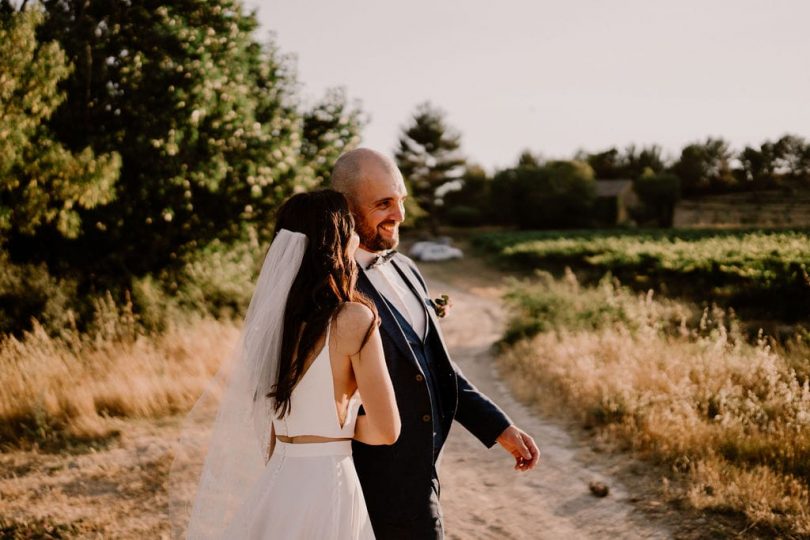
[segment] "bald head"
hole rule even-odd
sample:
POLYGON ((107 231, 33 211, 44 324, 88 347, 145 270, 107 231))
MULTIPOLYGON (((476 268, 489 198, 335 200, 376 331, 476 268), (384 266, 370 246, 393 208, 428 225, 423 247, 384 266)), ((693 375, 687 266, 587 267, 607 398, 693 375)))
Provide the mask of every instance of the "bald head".
POLYGON ((404 217, 404 201, 407 195, 402 175, 393 160, 381 153, 370 149, 360 148, 345 153, 339 157, 335 164, 331 177, 332 188, 344 194, 355 217, 357 231, 360 237, 362 247, 370 251, 379 251, 396 247, 398 240, 398 228, 404 217))
POLYGON ((364 189, 368 183, 385 176, 401 177, 397 166, 390 158, 379 152, 368 148, 358 148, 342 154, 335 163, 331 176, 331 184, 333 189, 342 193, 352 202, 356 200, 358 193, 364 189))

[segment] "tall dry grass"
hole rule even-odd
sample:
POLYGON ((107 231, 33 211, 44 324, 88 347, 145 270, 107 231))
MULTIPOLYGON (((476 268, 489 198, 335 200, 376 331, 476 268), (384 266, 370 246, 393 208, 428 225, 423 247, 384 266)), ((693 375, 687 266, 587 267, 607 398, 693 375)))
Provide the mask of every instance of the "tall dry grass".
POLYGON ((177 316, 161 334, 146 334, 133 314, 131 304, 118 305, 108 296, 97 301, 95 319, 89 331, 81 333, 69 326, 57 337, 50 336, 39 324, 19 340, 9 335, 0 339, 0 441, 7 444, 63 445, 74 440, 96 439, 111 436, 115 431, 115 418, 126 417, 151 418, 182 412, 190 408, 222 360, 229 354, 238 334, 236 324, 203 317, 177 316))
POLYGON ((546 276, 532 283, 518 284, 511 295, 516 312, 511 326, 513 344, 501 355, 501 362, 518 392, 525 398, 564 406, 586 425, 598 427, 607 436, 653 460, 667 464, 687 483, 683 498, 697 508, 744 513, 751 524, 771 527, 778 533, 810 535, 810 384, 793 366, 810 364, 807 346, 775 351, 764 338, 755 344, 748 343, 721 313, 707 310, 694 326, 690 325, 694 308, 669 301, 658 302, 650 296, 637 296, 606 279, 598 288, 580 288, 571 274, 566 280, 555 281, 546 276))

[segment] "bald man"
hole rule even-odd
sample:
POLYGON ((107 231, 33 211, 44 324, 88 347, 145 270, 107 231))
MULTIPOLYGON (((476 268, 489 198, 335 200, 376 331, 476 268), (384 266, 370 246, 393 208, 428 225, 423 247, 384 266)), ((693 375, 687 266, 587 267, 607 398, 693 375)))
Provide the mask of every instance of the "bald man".
POLYGON ((376 151, 361 148, 343 154, 336 162, 331 179, 332 187, 346 196, 355 218, 360 244, 356 257, 359 268, 358 289, 375 302, 381 319, 381 332, 387 365, 393 382, 402 423, 400 438, 391 446, 372 446, 353 441, 353 455, 376 537, 381 540, 443 538, 444 533, 439 499, 440 487, 436 469, 436 463, 453 421, 457 421, 489 448, 498 443, 515 458, 515 469, 527 472, 538 462, 539 451, 533 439, 515 426, 503 411, 469 382, 449 357, 425 282, 412 260, 393 251, 399 243, 399 226, 404 218, 404 201, 408 195, 401 173, 391 159, 376 151))

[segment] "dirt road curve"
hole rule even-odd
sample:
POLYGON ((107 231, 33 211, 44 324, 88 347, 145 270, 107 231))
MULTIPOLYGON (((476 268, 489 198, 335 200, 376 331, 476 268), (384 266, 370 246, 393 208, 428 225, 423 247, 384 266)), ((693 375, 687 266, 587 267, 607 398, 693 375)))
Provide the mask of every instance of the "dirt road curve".
POLYGON ((672 534, 663 525, 653 524, 630 501, 636 499, 611 472, 604 456, 596 454, 570 436, 559 424, 542 418, 514 400, 503 382, 498 379, 490 347, 500 335, 504 317, 496 291, 473 287, 463 291, 442 280, 448 274, 427 264, 423 267, 433 294, 449 293, 454 303, 453 310, 442 326, 452 356, 467 377, 506 411, 516 424, 534 437, 541 449, 541 463, 536 469, 527 473, 513 471, 514 459, 498 446, 487 449, 459 424, 455 424, 440 463, 441 496, 448 539, 562 539, 569 540, 589 538, 671 538, 672 534), (609 497, 597 498, 590 493, 587 485, 594 480, 602 481, 610 487, 609 497))

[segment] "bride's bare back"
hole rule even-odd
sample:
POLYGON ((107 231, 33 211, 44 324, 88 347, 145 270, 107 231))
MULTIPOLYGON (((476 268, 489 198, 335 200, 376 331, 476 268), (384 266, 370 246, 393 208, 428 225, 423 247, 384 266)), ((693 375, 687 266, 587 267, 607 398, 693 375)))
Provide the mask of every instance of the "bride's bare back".
MULTIPOLYGON (((313 348, 313 353, 306 363, 302 380, 322 352, 327 335, 329 336, 328 355, 331 370, 335 411, 339 427, 343 427, 347 419, 353 396, 359 390, 366 415, 358 417, 354 432, 354 438, 368 444, 391 444, 396 441, 400 430, 400 421, 392 385, 388 376, 378 327, 374 327, 366 343, 362 343, 374 321, 374 315, 366 305, 350 301, 341 307, 331 323, 330 331, 326 333, 313 348)), ((312 434, 291 436, 277 435, 282 442, 299 443, 329 442, 340 439, 312 434)))

